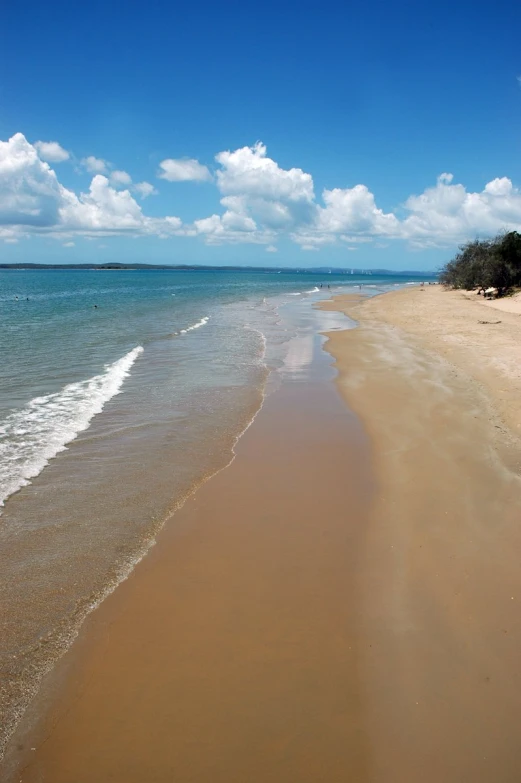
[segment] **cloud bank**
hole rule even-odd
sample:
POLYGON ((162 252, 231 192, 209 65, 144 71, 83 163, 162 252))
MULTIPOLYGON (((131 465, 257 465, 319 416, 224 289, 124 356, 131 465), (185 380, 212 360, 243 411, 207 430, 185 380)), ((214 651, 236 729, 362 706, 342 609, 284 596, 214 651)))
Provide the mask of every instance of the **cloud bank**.
POLYGON ((62 185, 50 163, 64 163, 72 156, 56 141, 30 143, 20 132, 7 141, 0 141, 0 240, 11 244, 30 234, 44 234, 65 241, 77 236, 91 237, 116 235, 173 237, 178 236, 195 237, 209 245, 250 243, 264 245, 267 252, 276 252, 278 239, 287 237, 307 252, 334 245, 353 251, 361 244, 371 242, 380 247, 399 239, 416 248, 449 247, 476 236, 487 236, 504 229, 521 231, 521 193, 507 177, 498 177, 487 183, 480 192, 470 192, 449 173, 441 173, 435 184, 419 194, 410 195, 392 211, 386 212, 378 206, 375 195, 363 184, 325 189, 317 197, 312 175, 296 167, 285 169, 268 156, 266 146, 260 142, 248 147, 219 152, 215 157, 215 173, 195 159, 164 159, 156 176, 183 188, 186 181, 212 182, 216 196, 216 207, 213 213, 184 224, 178 216, 148 217, 138 201, 159 193, 150 182, 133 183, 131 175, 122 169, 114 169, 106 160, 92 156, 82 159, 81 165, 93 175, 88 191, 76 192, 62 185))

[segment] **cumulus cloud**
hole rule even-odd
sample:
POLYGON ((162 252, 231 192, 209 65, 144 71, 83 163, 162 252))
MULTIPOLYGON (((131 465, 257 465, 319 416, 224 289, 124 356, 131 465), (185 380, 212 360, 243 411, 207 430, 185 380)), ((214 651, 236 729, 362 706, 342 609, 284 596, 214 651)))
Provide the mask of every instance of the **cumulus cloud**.
POLYGON ((158 191, 154 187, 153 185, 145 181, 141 182, 142 183, 137 183, 133 186, 133 190, 138 193, 141 198, 144 199, 152 195, 157 195, 158 191))
POLYGON ((93 178, 88 192, 81 194, 79 198, 73 192, 64 190, 59 211, 62 227, 74 230, 84 229, 94 231, 124 231, 141 228, 143 221, 143 216, 140 207, 130 194, 128 190, 118 191, 111 187, 108 178, 98 173, 93 178))
POLYGON ((208 168, 195 159, 165 159, 159 164, 160 170, 157 177, 170 181, 210 181, 212 176, 208 168))
POLYGON ((52 141, 48 142, 38 141, 34 145, 41 159, 46 161, 55 163, 62 162, 70 158, 69 152, 62 147, 58 142, 52 141))
POLYGON ((390 213, 386 214, 376 206, 374 195, 368 189, 365 185, 356 185, 354 188, 324 190, 322 196, 326 208, 318 207, 318 215, 317 226, 319 230, 327 233, 340 234, 348 232, 362 234, 396 234, 399 230, 399 222, 395 215, 390 213))
POLYGON ((20 225, 37 227, 53 225, 59 221, 59 206, 61 198, 61 187, 54 172, 47 163, 40 160, 35 147, 28 143, 22 134, 18 133, 6 142, 0 142, 0 225, 20 225))
POLYGON ((219 168, 216 173, 216 184, 222 196, 221 203, 225 210, 224 214, 195 222, 196 231, 204 235, 207 244, 237 243, 241 242, 270 244, 277 232, 287 231, 301 224, 306 224, 312 219, 315 208, 313 182, 311 175, 298 168, 284 169, 268 156, 266 146, 259 142, 253 146, 218 153, 215 158, 219 168))
POLYGON ((75 243, 71 241, 63 243, 63 247, 70 248, 75 246, 75 243))
POLYGON ((126 172, 121 170, 113 170, 110 175, 110 181, 112 185, 117 186, 128 186, 132 183, 132 179, 130 175, 126 172))
POLYGON ((268 244, 273 238, 273 233, 265 230, 259 230, 254 220, 245 215, 228 210, 222 216, 215 214, 209 217, 193 221, 196 234, 203 236, 207 244, 213 245, 246 243, 253 244, 268 244))
POLYGON ((272 253, 274 253, 278 252, 278 248, 274 245, 269 245, 265 248, 266 252, 272 253))
POLYGON ((302 201, 310 203, 314 197, 312 176, 297 168, 286 170, 280 168, 276 162, 267 156, 267 147, 258 141, 253 147, 245 147, 232 151, 222 151, 216 157, 217 162, 221 165, 221 169, 217 172, 217 184, 222 193, 228 195, 244 195, 261 198, 271 202, 297 202, 302 201))
POLYGON ((402 206, 406 216, 400 219, 393 213, 386 213, 376 205, 375 198, 365 185, 357 185, 352 188, 324 190, 322 196, 324 206, 317 205, 314 219, 306 226, 291 234, 291 238, 307 250, 339 240, 352 246, 356 243, 371 242, 378 239, 402 239, 417 248, 453 246, 476 236, 490 236, 502 230, 521 230, 521 194, 508 177, 497 178, 486 184, 481 192, 468 192, 464 186, 453 182, 454 178, 451 173, 441 173, 435 186, 427 189, 422 194, 410 196, 402 206))
POLYGON ((81 164, 91 173, 103 173, 107 171, 108 167, 108 163, 104 160, 91 155, 81 160, 81 164))
POLYGON ((93 178, 88 192, 77 194, 61 185, 49 164, 41 160, 35 147, 28 142, 22 134, 17 134, 6 142, 0 142, 0 226, 5 227, 0 237, 7 241, 17 238, 24 232, 45 233, 51 236, 61 237, 77 233, 86 236, 120 234, 143 235, 151 234, 174 235, 183 231, 181 220, 177 217, 151 218, 144 215, 140 207, 128 190, 116 190, 104 174, 96 174, 93 178))
POLYGON ((453 184, 453 175, 441 174, 435 187, 426 189, 422 194, 409 197, 405 203, 405 207, 409 214, 400 226, 402 237, 408 239, 417 246, 452 245, 473 237, 491 235, 501 230, 521 230, 521 194, 508 177, 497 178, 487 183, 481 192, 468 192, 462 184, 453 184))

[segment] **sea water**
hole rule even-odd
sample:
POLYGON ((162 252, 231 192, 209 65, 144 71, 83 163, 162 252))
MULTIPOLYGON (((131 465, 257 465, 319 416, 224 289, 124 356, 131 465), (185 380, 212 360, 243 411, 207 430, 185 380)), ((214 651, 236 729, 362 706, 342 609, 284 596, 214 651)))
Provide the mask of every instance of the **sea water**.
MULTIPOLYGON (((11 732, 45 672, 69 646, 84 618, 132 569, 153 542, 163 523, 199 484, 231 461, 235 443, 261 406, 269 378, 302 364, 310 331, 320 327, 311 306, 332 293, 362 285, 366 293, 377 293, 414 279, 286 272, 142 270, 129 271, 39 270, 0 270, 0 591, 2 606, 0 661, 3 740, 11 732)), ((320 320, 323 330, 335 326, 324 312, 320 320)))

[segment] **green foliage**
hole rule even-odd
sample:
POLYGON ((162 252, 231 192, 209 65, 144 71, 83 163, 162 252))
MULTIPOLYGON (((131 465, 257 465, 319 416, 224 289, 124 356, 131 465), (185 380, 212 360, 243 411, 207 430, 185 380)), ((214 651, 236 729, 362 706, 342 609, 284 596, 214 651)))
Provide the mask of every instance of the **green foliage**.
POLYGON ((521 286, 521 235, 517 232, 508 232, 490 240, 474 240, 462 246, 456 256, 444 266, 440 275, 440 283, 455 288, 470 290, 477 288, 485 290, 490 287, 497 288, 500 296, 505 294, 509 289, 515 286, 521 286))

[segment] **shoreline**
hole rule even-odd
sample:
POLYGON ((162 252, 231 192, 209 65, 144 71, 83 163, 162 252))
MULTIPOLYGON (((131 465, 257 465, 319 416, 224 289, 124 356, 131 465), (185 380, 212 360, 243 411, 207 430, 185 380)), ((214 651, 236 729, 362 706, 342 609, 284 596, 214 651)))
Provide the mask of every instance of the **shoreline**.
MULTIPOLYGON (((14 579, 9 580, 9 570, 4 570, 6 617, 4 647, 17 652, 16 657, 6 654, 2 661, 0 751, 7 742, 38 690, 42 678, 69 649, 86 618, 128 577, 154 544, 158 534, 167 522, 202 484, 233 462, 236 445, 258 414, 269 391, 270 367, 276 366, 277 348, 267 355, 268 341, 259 326, 273 327, 268 316, 263 324, 250 325, 249 330, 257 333, 261 342, 254 360, 263 381, 245 385, 240 401, 242 408, 234 411, 233 422, 228 416, 228 427, 219 424, 205 427, 210 440, 198 439, 201 446, 198 454, 197 439, 183 439, 192 449, 187 453, 178 447, 184 436, 174 433, 174 438, 162 439, 154 452, 150 448, 152 438, 133 451, 139 462, 148 466, 143 476, 147 486, 149 506, 159 511, 139 528, 134 539, 126 538, 126 530, 121 530, 119 551, 109 562, 109 570, 103 572, 96 583, 83 590, 74 591, 79 573, 74 571, 72 588, 56 573, 56 590, 48 589, 51 599, 47 606, 53 606, 53 596, 64 597, 68 603, 57 623, 43 619, 36 598, 45 604, 45 595, 38 589, 27 591, 29 600, 19 609, 23 593, 14 579), (27 644, 16 645, 23 633, 27 637, 32 630, 31 621, 35 630, 27 644), (26 625, 18 624, 18 611, 26 625), (221 439, 212 437, 220 428, 221 439), (246 396, 251 404, 245 407, 246 396)), ((90 529, 89 515, 112 523, 99 532, 113 528, 120 515, 120 504, 116 501, 109 505, 108 513, 95 505, 96 497, 89 499, 89 488, 81 469, 82 451, 91 466, 104 463, 108 455, 96 449, 97 439, 107 421, 108 410, 105 416, 95 419, 85 438, 71 443, 66 454, 52 460, 43 473, 36 477, 26 491, 10 499, 4 523, 17 518, 27 521, 32 510, 37 520, 46 507, 51 523, 54 515, 49 512, 49 500, 69 522, 69 528, 90 529), (78 468, 72 480, 79 512, 68 519, 69 488, 64 480, 72 457, 78 468), (55 483, 60 489, 52 497, 42 504, 42 493, 55 483), (84 482, 88 490, 81 490, 84 482)), ((11 545, 4 548, 5 563, 14 564, 34 547, 42 552, 43 568, 30 568, 29 575, 35 585, 44 584, 46 546, 51 554, 67 550, 60 538, 50 543, 42 536, 34 542, 36 533, 29 527, 28 536, 18 536, 11 545)), ((132 470, 126 470, 128 481, 122 481, 113 494, 120 494, 128 503, 128 494, 139 498, 139 492, 132 489, 132 470)), ((89 541, 83 537, 81 545, 92 564, 100 549, 99 538, 89 550, 89 541)), ((124 525, 130 531, 132 520, 141 523, 139 509, 132 519, 127 515, 124 525)), ((131 456, 124 459, 127 465, 133 465, 131 456)), ((121 458, 115 449, 116 462, 121 458)), ((60 518, 54 528, 59 531, 60 518)), ((60 559, 65 571, 66 560, 60 559)))
POLYGON ((327 333, 323 349, 335 359, 337 390, 311 376, 277 388, 238 443, 236 458, 192 495, 161 533, 158 543, 124 583, 88 618, 73 648, 58 665, 33 706, 33 729, 15 735, 10 757, 13 781, 58 783, 124 780, 273 781, 315 780, 401 783, 406 780, 487 783, 517 781, 521 757, 518 746, 521 628, 517 607, 521 594, 518 564, 521 553, 521 491, 515 398, 517 380, 509 362, 516 350, 517 316, 492 339, 500 342, 486 354, 477 324, 479 303, 464 304, 437 287, 393 292, 367 300, 348 294, 320 304, 323 309, 345 312, 359 321, 358 329, 327 333), (503 356, 503 376, 497 377, 497 356, 503 356))
POLYGON ((101 780, 188 779, 229 780, 231 774, 250 780, 266 780, 276 768, 285 779, 315 780, 327 758, 332 780, 343 779, 348 765, 365 774, 365 750, 358 719, 357 662, 354 621, 357 611, 352 580, 356 567, 346 567, 360 549, 353 543, 362 535, 371 489, 364 435, 355 419, 344 406, 331 380, 331 358, 321 350, 317 366, 304 380, 298 367, 267 399, 259 416, 241 439, 234 462, 201 487, 163 531, 156 546, 130 576, 88 619, 73 648, 49 679, 33 710, 43 718, 28 740, 20 731, 12 744, 19 747, 16 780, 101 780), (304 735, 308 749, 303 758, 299 749, 304 735))
MULTIPOLYGON (((258 389, 259 401, 247 412, 246 423, 240 422, 241 429, 231 437, 229 445, 229 456, 198 477, 165 512, 162 517, 149 526, 146 539, 133 547, 130 555, 114 567, 110 578, 94 595, 88 596, 75 610, 74 615, 63 617, 63 624, 52 630, 50 634, 44 635, 34 642, 34 648, 42 650, 42 661, 31 659, 24 668, 31 672, 30 679, 19 681, 13 679, 14 685, 9 682, 5 692, 3 708, 7 717, 2 729, 0 740, 0 770, 3 756, 18 728, 26 719, 26 714, 39 692, 45 679, 53 676, 54 669, 70 651, 88 619, 126 580, 130 578, 135 570, 157 544, 157 540, 164 528, 189 499, 208 481, 230 466, 236 458, 236 449, 240 440, 253 423, 264 405, 269 372, 266 367, 266 374, 262 387, 258 389)), ((17 502, 20 489, 5 502, 13 498, 17 502)), ((30 482, 32 486, 37 486, 38 476, 30 482)))

